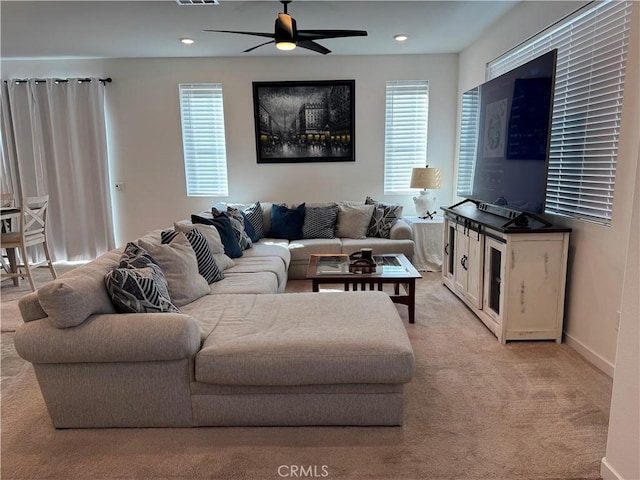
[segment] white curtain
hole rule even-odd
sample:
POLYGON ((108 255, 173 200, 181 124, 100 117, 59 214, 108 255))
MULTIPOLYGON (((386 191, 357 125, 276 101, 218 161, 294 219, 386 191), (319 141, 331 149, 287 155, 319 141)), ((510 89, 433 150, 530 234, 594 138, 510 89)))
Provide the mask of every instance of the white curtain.
POLYGON ((14 193, 18 204, 23 196, 49 195, 48 230, 48 242, 54 260, 89 260, 115 247, 109 181, 104 101, 105 85, 96 78, 59 81, 55 79, 18 81, 10 80, 3 84, 1 93, 2 167, 2 191, 14 193))

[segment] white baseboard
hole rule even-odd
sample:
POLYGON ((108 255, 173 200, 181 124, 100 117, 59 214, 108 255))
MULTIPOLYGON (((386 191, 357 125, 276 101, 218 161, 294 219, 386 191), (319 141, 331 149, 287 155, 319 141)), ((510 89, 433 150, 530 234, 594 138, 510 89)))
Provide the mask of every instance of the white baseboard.
POLYGON ((602 457, 601 463, 600 474, 603 480, 624 480, 615 470, 612 466, 608 464, 606 457, 602 457))
POLYGON ((612 378, 614 377, 615 365, 611 363, 587 347, 582 343, 565 332, 564 335, 564 339, 566 344, 575 350, 592 364, 612 378))

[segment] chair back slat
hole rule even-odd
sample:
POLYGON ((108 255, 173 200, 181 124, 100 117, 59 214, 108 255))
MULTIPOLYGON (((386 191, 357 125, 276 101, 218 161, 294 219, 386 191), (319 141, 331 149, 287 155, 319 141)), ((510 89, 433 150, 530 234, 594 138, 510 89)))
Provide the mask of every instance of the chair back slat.
POLYGON ((34 235, 40 233, 44 233, 46 225, 46 217, 48 205, 48 195, 43 196, 33 197, 25 197, 22 206, 22 215, 23 219, 22 224, 23 230, 23 234, 28 235, 34 235))

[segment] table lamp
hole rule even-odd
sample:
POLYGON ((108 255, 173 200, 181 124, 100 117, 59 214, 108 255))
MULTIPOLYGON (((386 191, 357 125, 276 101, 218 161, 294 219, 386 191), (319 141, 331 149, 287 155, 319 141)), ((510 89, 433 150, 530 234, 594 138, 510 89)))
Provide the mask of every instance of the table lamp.
POLYGON ((423 168, 413 168, 411 179, 410 188, 418 188, 422 189, 419 196, 413 198, 415 204, 417 216, 424 219, 428 218, 432 219, 436 212, 435 208, 436 198, 429 190, 434 189, 440 189, 441 185, 441 173, 439 168, 431 168, 427 165, 423 168))

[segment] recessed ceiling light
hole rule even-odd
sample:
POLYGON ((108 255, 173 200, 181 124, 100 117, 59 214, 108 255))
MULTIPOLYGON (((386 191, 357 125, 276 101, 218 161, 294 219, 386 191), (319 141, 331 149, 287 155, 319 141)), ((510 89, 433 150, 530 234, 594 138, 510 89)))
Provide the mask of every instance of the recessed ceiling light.
POLYGON ((394 38, 396 42, 401 42, 399 43, 405 42, 408 38, 409 37, 405 34, 398 34, 393 37, 394 38))
POLYGON ((183 44, 190 45, 194 43, 194 40, 190 38, 182 37, 184 38, 180 38, 180 40, 183 44))

